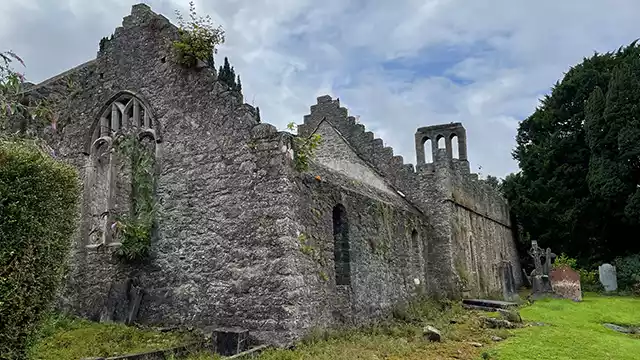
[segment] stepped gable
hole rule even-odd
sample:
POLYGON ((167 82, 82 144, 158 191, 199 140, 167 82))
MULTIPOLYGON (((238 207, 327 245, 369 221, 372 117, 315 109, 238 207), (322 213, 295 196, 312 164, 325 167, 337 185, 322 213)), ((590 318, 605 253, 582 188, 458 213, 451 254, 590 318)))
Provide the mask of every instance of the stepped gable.
POLYGON ((415 174, 413 164, 404 164, 403 156, 395 155, 391 147, 385 147, 382 139, 374 137, 373 132, 366 130, 364 125, 356 123, 355 117, 349 116, 347 108, 341 107, 338 99, 333 99, 328 95, 317 97, 317 104, 310 106, 310 114, 304 116, 304 123, 298 127, 298 135, 303 136, 309 136, 314 133, 322 121, 328 121, 349 143, 361 158, 368 163, 393 185, 400 189, 405 188, 406 183, 415 174))

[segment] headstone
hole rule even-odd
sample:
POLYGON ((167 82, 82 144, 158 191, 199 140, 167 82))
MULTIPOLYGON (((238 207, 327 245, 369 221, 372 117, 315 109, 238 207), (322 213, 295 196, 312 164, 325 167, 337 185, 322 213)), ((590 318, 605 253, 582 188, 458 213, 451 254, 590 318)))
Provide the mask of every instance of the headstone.
POLYGON ((542 274, 542 264, 541 260, 542 254, 542 250, 538 245, 537 241, 536 240, 532 240, 532 244, 531 248, 528 252, 530 256, 534 259, 535 270, 538 275, 542 274))
POLYGON ((599 266, 599 279, 604 288, 606 292, 613 291, 617 291, 617 275, 615 266, 606 263, 599 266))
POLYGON ((503 292, 503 296, 505 301, 514 301, 519 298, 516 287, 515 283, 515 279, 513 273, 513 269, 511 263, 507 261, 503 261, 501 265, 502 276, 503 292))
POLYGON ((129 293, 129 301, 127 315, 125 322, 127 324, 132 324, 136 321, 142 299, 144 293, 142 289, 136 286, 131 286, 129 293))
POLYGON ((577 301, 582 301, 582 296, 580 278, 579 274, 568 266, 564 265, 552 270, 550 276, 551 284, 554 292, 560 297, 577 301))
POLYGON ((532 296, 534 299, 546 296, 548 294, 552 294, 553 290, 549 276, 551 265, 552 254, 550 249, 548 248, 544 251, 538 245, 537 240, 532 240, 532 246, 528 253, 534 259, 535 269, 533 270, 529 279, 532 286, 532 296), (545 257, 545 262, 543 266, 541 258, 545 257))

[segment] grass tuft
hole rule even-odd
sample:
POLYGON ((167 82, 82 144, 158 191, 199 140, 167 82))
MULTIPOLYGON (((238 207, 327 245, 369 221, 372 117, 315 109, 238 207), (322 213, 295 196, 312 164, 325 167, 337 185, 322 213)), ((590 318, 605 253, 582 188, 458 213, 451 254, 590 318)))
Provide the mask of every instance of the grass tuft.
POLYGON ((60 315, 52 315, 46 322, 40 332, 39 341, 31 348, 30 360, 61 360, 80 359, 86 357, 104 357, 169 348, 185 344, 194 340, 193 334, 185 333, 162 333, 158 331, 138 328, 121 324, 110 324, 96 323, 81 319, 60 315))

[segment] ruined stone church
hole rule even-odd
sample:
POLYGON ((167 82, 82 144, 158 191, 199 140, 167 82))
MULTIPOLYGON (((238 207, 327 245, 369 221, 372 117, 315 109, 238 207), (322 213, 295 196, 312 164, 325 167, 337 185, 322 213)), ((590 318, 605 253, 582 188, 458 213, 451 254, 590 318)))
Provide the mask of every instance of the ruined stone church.
POLYGON ((465 128, 459 123, 421 127, 415 132, 416 165, 407 164, 329 96, 319 96, 294 135, 257 120, 256 110, 218 80, 215 69, 205 66, 184 68, 172 60, 172 41, 178 37, 177 27, 145 5, 135 5, 111 38, 103 41, 95 59, 29 88, 31 95, 56 100, 60 115, 56 130, 49 137, 58 157, 78 168, 83 184, 82 214, 66 283, 58 305, 67 311, 95 320, 133 322, 166 326, 227 327, 246 329, 258 341, 286 345, 314 329, 373 321, 388 314, 393 307, 418 295, 453 297, 501 295, 507 278, 519 285, 522 279, 506 201, 468 168, 465 128), (156 211, 148 258, 137 263, 124 262, 114 255, 122 245, 114 223, 116 215, 131 212, 133 175, 114 151, 116 140, 121 134, 132 134, 152 153, 156 211), (295 138, 306 138, 318 133, 322 139, 306 169, 296 168, 295 138), (425 162, 425 144, 430 142, 433 162, 425 162), (454 157, 452 141, 457 142, 458 156, 454 157))

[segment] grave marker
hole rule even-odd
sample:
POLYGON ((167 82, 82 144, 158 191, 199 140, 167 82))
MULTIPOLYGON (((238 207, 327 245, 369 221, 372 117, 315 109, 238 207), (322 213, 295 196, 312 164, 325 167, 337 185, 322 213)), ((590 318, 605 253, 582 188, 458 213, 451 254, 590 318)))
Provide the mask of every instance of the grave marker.
POLYGON ((554 292, 560 297, 577 301, 582 301, 582 296, 580 278, 579 274, 568 266, 564 265, 552 270, 550 274, 551 284, 554 292))
POLYGON ((599 266, 599 279, 605 290, 608 292, 617 290, 617 278, 616 267, 610 264, 606 263, 599 266))

